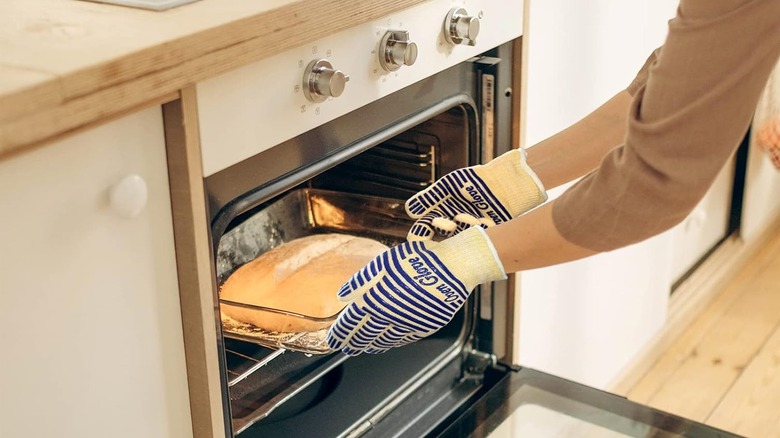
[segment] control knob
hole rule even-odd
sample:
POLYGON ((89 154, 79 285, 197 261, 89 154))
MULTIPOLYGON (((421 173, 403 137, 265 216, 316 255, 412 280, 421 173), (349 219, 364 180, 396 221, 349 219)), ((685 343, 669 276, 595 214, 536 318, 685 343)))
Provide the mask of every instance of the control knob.
POLYGON ((379 61, 382 68, 389 72, 396 71, 404 65, 410 66, 414 64, 417 58, 418 50, 416 43, 410 40, 409 31, 397 31, 391 30, 386 32, 381 41, 379 47, 379 61))
POLYGON ((324 59, 311 61, 305 71, 303 78, 303 91, 305 96, 309 101, 317 103, 325 101, 328 97, 339 97, 343 92, 346 84, 349 80, 349 77, 339 70, 334 69, 331 63, 324 59))
POLYGON ((469 16, 465 9, 456 7, 450 10, 445 19, 444 26, 444 36, 447 42, 454 45, 465 44, 472 46, 476 45, 476 41, 480 28, 480 22, 479 17, 469 16))

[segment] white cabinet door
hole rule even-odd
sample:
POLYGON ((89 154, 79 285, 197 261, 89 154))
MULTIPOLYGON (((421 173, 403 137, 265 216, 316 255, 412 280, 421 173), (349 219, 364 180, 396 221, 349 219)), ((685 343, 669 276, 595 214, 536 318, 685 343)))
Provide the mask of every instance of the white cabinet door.
POLYGON ((731 159, 723 168, 707 193, 683 222, 670 231, 673 249, 671 278, 673 283, 678 281, 686 274, 714 248, 727 234, 730 216, 734 176, 734 159, 731 159))
POLYGON ((180 314, 161 108, 155 107, 0 162, 0 371, 0 437, 184 437, 192 435, 180 314), (129 174, 134 176, 112 207, 109 194, 129 174), (148 190, 148 201, 144 202, 143 186, 148 190))
MULTIPOLYGON (((741 236, 747 241, 752 241, 761 236, 777 219, 780 214, 780 170, 775 168, 767 152, 761 149, 752 137, 748 158, 741 228, 741 236)), ((777 64, 770 78, 770 84, 766 88, 758 105, 753 132, 753 136, 764 121, 780 116, 772 112, 776 109, 780 109, 780 63, 777 64)))

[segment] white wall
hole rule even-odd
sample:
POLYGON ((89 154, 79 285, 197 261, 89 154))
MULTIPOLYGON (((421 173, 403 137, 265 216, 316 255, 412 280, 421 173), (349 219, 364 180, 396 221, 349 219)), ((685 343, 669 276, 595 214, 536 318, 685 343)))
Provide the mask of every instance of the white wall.
MULTIPOLYGON (((524 272, 519 276, 520 306, 520 327, 518 363, 598 387, 605 387, 658 330, 665 320, 671 275, 670 266, 671 248, 667 234, 628 248, 560 266, 524 272)), ((559 0, 526 0, 527 25, 525 35, 527 39, 525 68, 526 88, 524 144, 531 145, 574 123, 628 85, 653 49, 662 44, 666 34, 667 22, 674 14, 677 2, 672 0, 609 0, 583 1, 559 0)))

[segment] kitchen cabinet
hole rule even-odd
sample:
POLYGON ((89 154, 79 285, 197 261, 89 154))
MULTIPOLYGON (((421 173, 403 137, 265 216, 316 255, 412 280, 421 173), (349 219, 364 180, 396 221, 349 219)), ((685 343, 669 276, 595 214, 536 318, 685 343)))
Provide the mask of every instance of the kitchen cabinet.
MULTIPOLYGON (((774 167, 768 154, 755 144, 755 141, 752 137, 748 157, 746 175, 744 201, 742 214, 741 237, 747 242, 753 241, 761 236, 765 230, 775 222, 780 214, 780 171, 774 167)), ((779 114, 769 114, 775 108, 780 108, 780 62, 775 68, 770 79, 770 84, 766 88, 757 106, 753 135, 763 121, 771 117, 780 117, 779 114)))
POLYGON ((161 108, 156 106, 0 161, 0 301, 0 333, 2 349, 0 364, 0 437, 186 437, 192 435, 177 278, 163 124, 161 108))
POLYGON ((774 167, 766 153, 752 143, 748 155, 744 200, 742 216, 741 236, 745 241, 752 242, 759 238, 777 219, 780 215, 780 171, 774 167))
POLYGON ((720 172, 704 196, 690 214, 678 225, 669 231, 672 243, 671 276, 672 283, 676 283, 695 267, 728 233, 734 178, 735 159, 730 159, 720 172))

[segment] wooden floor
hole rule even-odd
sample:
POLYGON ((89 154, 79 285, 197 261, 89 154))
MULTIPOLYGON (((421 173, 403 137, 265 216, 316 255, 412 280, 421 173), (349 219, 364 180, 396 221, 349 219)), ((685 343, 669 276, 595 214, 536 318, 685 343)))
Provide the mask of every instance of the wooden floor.
POLYGON ((747 437, 780 437, 780 232, 775 232, 767 241, 732 279, 723 285, 723 289, 641 379, 627 393, 628 398, 684 417, 697 420, 747 437))

